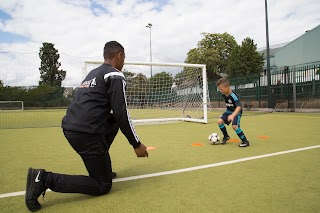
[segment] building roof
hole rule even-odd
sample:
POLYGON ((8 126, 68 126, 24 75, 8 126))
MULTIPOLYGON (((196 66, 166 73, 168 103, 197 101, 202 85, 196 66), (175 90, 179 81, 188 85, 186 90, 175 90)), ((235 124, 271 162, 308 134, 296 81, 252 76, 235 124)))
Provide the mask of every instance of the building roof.
POLYGON ((279 48, 274 52, 276 52, 281 49, 286 47, 287 46, 288 46, 300 39, 302 37, 306 35, 307 34, 312 33, 312 31, 314 31, 318 28, 320 28, 320 23, 319 25, 310 30, 308 30, 303 34, 295 39, 289 42, 285 43, 285 45, 284 45, 280 48, 279 48))
MULTIPOLYGON (((271 45, 269 48, 270 57, 274 57, 275 52, 277 51, 289 43, 290 42, 284 42, 286 43, 274 44, 276 45, 271 45)), ((261 54, 263 54, 266 59, 266 47, 262 47, 264 48, 259 48, 257 51, 261 54)))

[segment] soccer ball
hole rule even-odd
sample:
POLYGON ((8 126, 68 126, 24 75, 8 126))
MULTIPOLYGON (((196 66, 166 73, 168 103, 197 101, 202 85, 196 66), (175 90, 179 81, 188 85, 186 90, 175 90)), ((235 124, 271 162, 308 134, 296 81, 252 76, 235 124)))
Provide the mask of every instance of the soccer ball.
POLYGON ((220 139, 219 135, 217 133, 213 133, 209 135, 208 139, 210 143, 210 144, 214 145, 219 143, 220 139))

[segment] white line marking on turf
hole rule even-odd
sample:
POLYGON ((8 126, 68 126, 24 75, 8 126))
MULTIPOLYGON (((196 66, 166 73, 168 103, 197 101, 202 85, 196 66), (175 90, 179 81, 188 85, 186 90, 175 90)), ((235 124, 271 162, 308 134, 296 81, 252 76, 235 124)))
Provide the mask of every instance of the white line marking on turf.
MULTIPOLYGON (((120 182, 140 179, 147 178, 160 176, 173 174, 192 171, 197 170, 208 168, 216 167, 226 165, 242 162, 247 161, 253 160, 270 157, 280 155, 296 152, 303 151, 311 149, 320 148, 320 145, 317 145, 313 146, 301 148, 290 150, 273 153, 250 157, 233 160, 222 162, 211 164, 206 165, 187 168, 169 171, 142 175, 135 176, 122 178, 118 178, 113 180, 113 182, 120 182)), ((0 198, 12 197, 14 196, 25 195, 25 191, 19 191, 21 192, 17 192, 2 194, 0 194, 0 198)), ((47 191, 52 191, 48 189, 47 191)))
MULTIPOLYGON (((314 116, 305 116, 301 115, 301 116, 289 114, 276 114, 277 117, 282 116, 280 117, 295 118, 307 118, 316 119, 320 119, 320 117, 314 116)), ((266 115, 268 114, 267 112, 266 115)), ((278 113, 277 111, 276 113, 278 113)))
POLYGON ((134 180, 152 177, 160 176, 178 173, 186 172, 191 171, 208 168, 216 167, 224 165, 232 164, 247 161, 258 159, 275 156, 290 153, 302 151, 311 149, 320 148, 320 145, 315 145, 317 146, 313 146, 301 148, 290 150, 279 152, 261 155, 259 156, 255 156, 239 159, 233 160, 217 163, 199 166, 182 169, 175 170, 163 172, 149 174, 122 178, 115 179, 114 182, 120 182, 125 181, 134 180))

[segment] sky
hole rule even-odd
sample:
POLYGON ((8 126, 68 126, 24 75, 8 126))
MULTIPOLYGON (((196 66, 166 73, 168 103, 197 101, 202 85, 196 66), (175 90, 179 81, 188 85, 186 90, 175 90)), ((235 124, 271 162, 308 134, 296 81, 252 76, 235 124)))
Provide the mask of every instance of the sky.
MULTIPOLYGON (((247 36, 253 39, 259 49, 266 47, 265 1, 259 0, 121 0, 0 0, 0 78, 5 85, 14 86, 38 85, 40 61, 38 54, 43 42, 49 42, 54 44, 60 55, 61 69, 68 71, 62 86, 78 86, 84 77, 84 61, 103 61, 103 48, 105 43, 112 40, 116 40, 124 46, 126 53, 126 61, 150 61, 150 32, 151 34, 152 62, 184 63, 189 50, 197 47, 197 43, 203 38, 201 32, 212 33, 228 33, 234 37, 239 45, 247 36), (145 26, 149 23, 153 24, 151 30, 145 26)), ((292 41, 320 24, 320 0, 268 0, 269 42, 271 46, 292 41)))

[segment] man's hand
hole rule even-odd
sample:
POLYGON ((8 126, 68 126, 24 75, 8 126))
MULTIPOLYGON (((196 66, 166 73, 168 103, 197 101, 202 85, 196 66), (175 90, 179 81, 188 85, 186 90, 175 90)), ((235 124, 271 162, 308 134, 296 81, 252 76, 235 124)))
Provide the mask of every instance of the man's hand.
POLYGON ((138 158, 141 157, 148 157, 147 147, 145 146, 141 143, 141 144, 138 148, 134 149, 135 152, 138 158))

